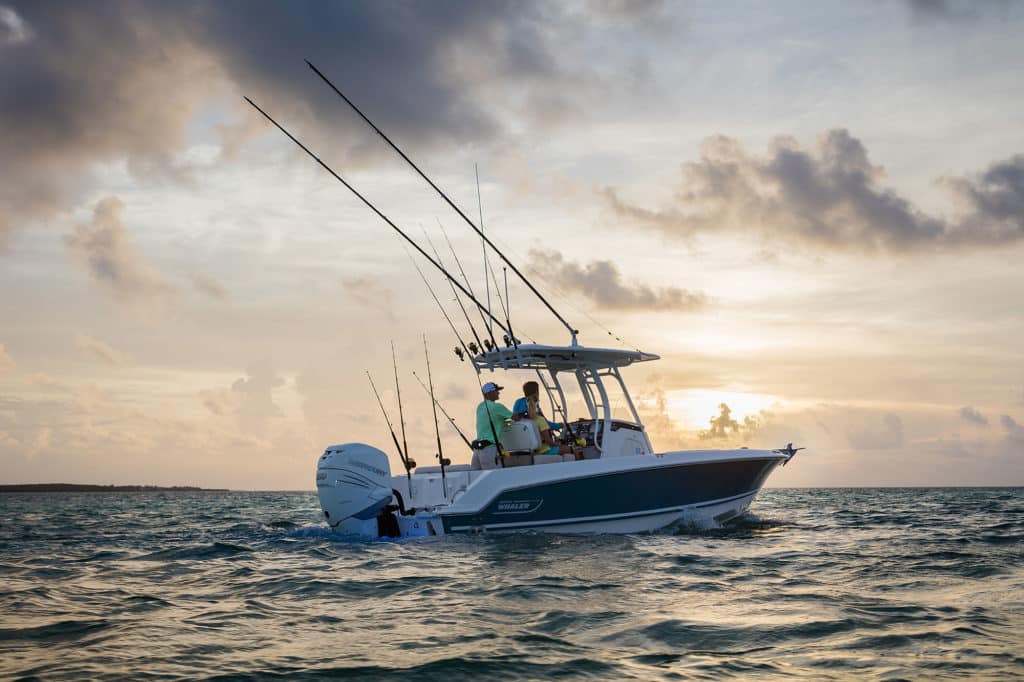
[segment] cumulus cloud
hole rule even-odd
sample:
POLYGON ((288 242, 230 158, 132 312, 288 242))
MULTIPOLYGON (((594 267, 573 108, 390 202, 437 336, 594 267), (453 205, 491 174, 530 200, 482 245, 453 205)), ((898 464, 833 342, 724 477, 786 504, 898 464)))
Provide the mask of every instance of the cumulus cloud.
MULTIPOLYGON (((234 411, 240 427, 245 431, 258 435, 265 433, 271 420, 281 417, 283 413, 273 399, 273 392, 285 385, 285 380, 269 367, 256 366, 247 369, 247 376, 238 379, 231 385, 231 392, 234 399, 234 411)), ((208 409, 214 410, 207 404, 208 409)))
POLYGON ((227 299, 227 293, 223 285, 211 276, 201 273, 194 273, 191 278, 192 283, 195 290, 211 298, 222 300, 227 299))
POLYGON ((965 406, 960 411, 960 415, 963 420, 976 425, 983 426, 988 426, 988 419, 977 410, 969 406, 965 406))
POLYGON ((793 138, 778 137, 763 157, 749 153, 734 139, 719 135, 704 141, 700 160, 683 164, 683 182, 671 206, 653 211, 623 200, 613 188, 603 190, 608 206, 619 215, 670 236, 689 238, 708 233, 751 233, 769 241, 793 242, 820 249, 862 252, 900 252, 1009 244, 1024 240, 1024 154, 995 163, 975 178, 941 178, 939 184, 948 191, 959 213, 952 219, 930 216, 884 184, 884 169, 871 163, 864 145, 843 128, 823 132, 814 149, 803 149, 793 138))
POLYGON ((702 293, 674 287, 655 289, 641 283, 625 284, 617 267, 611 261, 603 260, 592 261, 585 265, 566 260, 557 252, 531 250, 529 254, 530 268, 543 274, 544 278, 566 292, 584 295, 600 307, 615 310, 643 310, 689 312, 705 307, 707 301, 706 296, 702 293))
POLYGON ((1015 419, 1008 415, 1003 414, 1000 418, 1001 423, 1004 429, 1007 433, 1007 438, 1012 441, 1024 444, 1024 426, 1020 425, 1015 419))
MULTIPOLYGON (((303 57, 313 61, 393 137, 412 148, 492 141, 504 132, 509 111, 558 124, 579 113, 570 103, 572 92, 601 90, 591 62, 568 48, 560 36, 571 29, 578 36, 590 29, 590 15, 563 6, 504 2, 479 3, 295 2, 228 0, 219 3, 104 0, 52 3, 17 0, 0 8, 0 128, 0 159, 0 239, 22 224, 52 220, 80 202, 93 187, 95 164, 121 162, 138 178, 187 181, 195 170, 184 153, 191 124, 200 110, 214 105, 228 117, 208 124, 223 139, 222 158, 230 158, 266 124, 238 96, 245 92, 299 131, 315 128, 349 162, 387 153, 369 130, 304 66, 303 57)), ((594 7, 596 13, 612 14, 614 8, 594 7)))
POLYGON ((847 431, 847 439, 852 447, 863 450, 890 450, 900 448, 904 443, 903 420, 895 414, 885 414, 882 419, 881 427, 869 427, 861 430, 847 431))
POLYGON ((113 366, 123 366, 129 362, 128 356, 124 353, 115 349, 108 344, 100 340, 85 334, 79 334, 76 338, 76 344, 78 348, 104 363, 113 366))
POLYGON ((719 414, 709 419, 710 429, 698 433, 700 440, 714 440, 732 437, 740 437, 747 441, 761 426, 758 418, 747 415, 741 423, 732 417, 732 409, 725 403, 720 403, 719 408, 719 414))
POLYGON ((146 263, 130 241, 127 230, 121 220, 124 204, 116 197, 108 197, 96 203, 92 221, 86 224, 80 224, 66 240, 70 248, 82 261, 93 278, 121 299, 131 300, 169 293, 171 289, 158 272, 146 263))

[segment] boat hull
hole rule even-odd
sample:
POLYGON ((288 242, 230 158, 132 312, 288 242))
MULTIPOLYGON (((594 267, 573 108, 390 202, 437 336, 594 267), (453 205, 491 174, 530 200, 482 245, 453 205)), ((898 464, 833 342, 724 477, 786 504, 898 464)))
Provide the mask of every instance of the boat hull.
POLYGON ((344 511, 363 507, 380 495, 366 495, 365 477, 387 475, 381 466, 352 468, 364 463, 353 456, 369 449, 359 445, 333 446, 321 459, 318 477, 318 492, 326 520, 338 532, 370 537, 388 536, 411 537, 483 532, 622 533, 649 532, 679 523, 704 528, 719 526, 745 513, 771 472, 790 457, 771 450, 726 450, 686 451, 512 467, 489 470, 471 470, 468 466, 450 467, 444 475, 430 467, 409 476, 395 476, 373 481, 373 491, 390 485, 394 504, 374 518, 344 511))
MULTIPOLYGON (((616 471, 598 471, 553 481, 505 489, 477 510, 462 512, 438 510, 446 533, 473 532, 507 532, 529 530, 563 533, 626 533, 651 531, 680 523, 709 527, 720 525, 744 513, 771 472, 784 460, 777 457, 697 462, 656 462, 646 467, 632 467, 616 471)), ((566 463, 570 467, 580 464, 566 463)))

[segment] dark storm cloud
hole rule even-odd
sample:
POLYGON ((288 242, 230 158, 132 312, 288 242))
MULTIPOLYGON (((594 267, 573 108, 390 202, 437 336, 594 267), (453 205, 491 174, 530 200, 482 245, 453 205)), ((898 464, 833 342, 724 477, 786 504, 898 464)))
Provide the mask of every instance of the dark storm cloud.
POLYGON ((219 122, 227 155, 261 126, 239 97, 247 94, 301 134, 314 128, 336 152, 366 156, 366 149, 379 149, 379 142, 303 63, 304 57, 313 61, 391 135, 410 148, 442 143, 472 144, 501 133, 501 111, 507 104, 479 96, 479 89, 499 80, 507 97, 530 101, 545 93, 574 88, 580 78, 563 64, 567 50, 557 42, 559 22, 575 20, 558 6, 504 2, 283 2, 228 0, 219 3, 82 0, 74 2, 19 1, 0 6, 0 232, 0 239, 23 222, 49 220, 82 201, 93 187, 90 175, 98 162, 124 162, 136 177, 188 180, 191 169, 182 154, 189 125, 204 105, 233 106, 227 123, 219 122))
POLYGON ((804 150, 791 138, 776 139, 765 157, 748 154, 736 140, 722 136, 707 139, 702 147, 702 160, 683 164, 683 182, 671 207, 652 211, 624 201, 612 188, 603 192, 612 211, 670 235, 686 238, 710 232, 754 233, 768 240, 795 242, 821 249, 873 252, 905 252, 932 249, 1008 244, 1024 239, 1024 156, 1019 155, 995 164, 975 178, 942 178, 940 184, 947 189, 960 211, 954 220, 930 216, 883 184, 884 170, 870 163, 865 146, 844 129, 833 129, 820 136, 815 150, 804 150))
POLYGON ((623 283, 620 272, 611 261, 604 260, 592 261, 585 265, 565 260, 561 254, 531 250, 529 256, 531 269, 543 274, 544 278, 566 292, 583 294, 601 308, 617 310, 643 310, 689 312, 703 308, 707 301, 704 294, 674 287, 655 289, 640 283, 630 285, 623 283))

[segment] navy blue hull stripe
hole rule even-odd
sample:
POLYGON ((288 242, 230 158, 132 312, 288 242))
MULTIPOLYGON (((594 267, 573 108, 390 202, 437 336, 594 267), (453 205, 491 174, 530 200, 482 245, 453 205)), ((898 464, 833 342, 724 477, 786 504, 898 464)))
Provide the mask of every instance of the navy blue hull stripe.
MULTIPOLYGON (((676 512, 682 513, 688 509, 703 508, 723 504, 757 494, 758 490, 754 490, 726 499, 709 502, 704 504, 664 509, 656 509, 628 514, 566 519, 521 524, 515 523, 493 524, 482 527, 488 529, 514 530, 559 525, 577 525, 612 520, 640 518, 676 512)), ((457 532, 471 530, 479 527, 467 526, 452 526, 450 531, 457 532)))
POLYGON ((781 459, 752 458, 719 462, 708 462, 624 471, 540 484, 503 491, 476 513, 441 514, 446 532, 483 527, 531 527, 564 524, 576 519, 610 519, 649 515, 687 508, 700 508, 738 499, 757 491, 781 459))

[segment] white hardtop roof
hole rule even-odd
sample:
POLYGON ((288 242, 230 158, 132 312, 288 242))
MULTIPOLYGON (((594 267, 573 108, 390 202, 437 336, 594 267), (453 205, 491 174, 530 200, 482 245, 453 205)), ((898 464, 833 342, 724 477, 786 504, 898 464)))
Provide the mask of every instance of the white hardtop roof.
POLYGON ((584 367, 599 368, 624 367, 635 363, 660 359, 658 355, 635 350, 598 348, 579 346, 556 346, 537 344, 521 344, 516 347, 497 348, 489 352, 473 357, 472 360, 478 368, 527 369, 548 369, 560 371, 573 370, 584 367))

